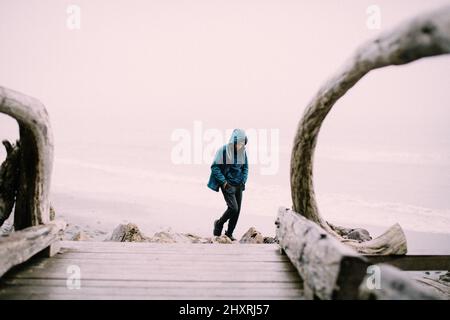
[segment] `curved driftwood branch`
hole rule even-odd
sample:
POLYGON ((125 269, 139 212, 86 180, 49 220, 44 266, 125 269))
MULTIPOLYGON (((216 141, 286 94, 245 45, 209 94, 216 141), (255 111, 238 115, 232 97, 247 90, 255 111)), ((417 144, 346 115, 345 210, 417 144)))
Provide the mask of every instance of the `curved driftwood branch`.
POLYGON ((43 104, 37 100, 12 90, 0 86, 0 112, 4 113, 16 119, 19 125, 21 150, 19 188, 17 194, 14 221, 16 231, 28 227, 50 222, 50 210, 49 197, 51 177, 53 162, 53 139, 51 127, 48 114, 43 104))
MULTIPOLYGON (((391 65, 402 65, 426 57, 450 53, 450 5, 424 16, 412 20, 360 47, 352 58, 333 76, 323 85, 307 107, 298 126, 294 142, 291 158, 291 189, 294 211, 299 212, 307 218, 317 223, 335 236, 340 237, 320 215, 315 198, 313 183, 313 158, 318 136, 322 123, 334 104, 341 97, 365 75, 372 70, 391 65)), ((352 241, 346 242, 354 247, 362 253, 373 253, 374 250, 381 254, 387 252, 382 247, 391 247, 396 244, 389 235, 383 238, 379 239, 374 248, 370 248, 374 240, 362 244, 352 241)), ((406 253, 406 242, 401 228, 396 228, 405 244, 404 248, 400 246, 399 253, 406 253)))

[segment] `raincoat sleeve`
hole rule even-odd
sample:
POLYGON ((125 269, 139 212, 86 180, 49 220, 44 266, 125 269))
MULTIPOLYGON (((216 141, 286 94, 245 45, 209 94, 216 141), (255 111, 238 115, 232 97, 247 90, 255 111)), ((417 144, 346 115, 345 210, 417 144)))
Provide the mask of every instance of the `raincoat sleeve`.
POLYGON ((243 172, 242 170, 243 174, 243 183, 244 185, 247 181, 248 173, 248 165, 247 154, 245 154, 245 162, 243 166, 243 172))
POLYGON ((211 170, 212 174, 217 181, 218 181, 220 185, 223 185, 226 181, 226 179, 223 173, 222 174, 221 166, 225 165, 222 159, 223 155, 223 151, 221 148, 216 154, 215 158, 211 166, 211 170))

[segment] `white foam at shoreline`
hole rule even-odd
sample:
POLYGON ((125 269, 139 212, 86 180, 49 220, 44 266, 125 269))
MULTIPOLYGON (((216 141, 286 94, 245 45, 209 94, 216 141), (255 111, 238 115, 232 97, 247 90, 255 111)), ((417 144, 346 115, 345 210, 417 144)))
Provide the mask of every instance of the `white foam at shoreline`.
POLYGON ((371 225, 383 227, 388 227, 398 222, 405 229, 422 232, 445 233, 450 233, 450 209, 438 209, 423 207, 400 203, 388 202, 375 202, 367 201, 356 196, 352 196, 336 194, 329 194, 325 195, 318 195, 319 210, 324 217, 329 220, 334 222, 353 226, 362 225, 371 225))
MULTIPOLYGON (((205 211, 216 210, 222 206, 223 199, 219 196, 210 192, 206 187, 207 178, 202 177, 183 175, 152 170, 146 170, 114 165, 80 161, 71 159, 58 158, 55 163, 56 171, 56 178, 53 185, 54 189, 65 192, 79 192, 105 198, 121 197, 144 206, 151 206, 151 198, 169 202, 170 207, 168 211, 176 211, 185 204, 192 206, 203 206, 205 211), (92 181, 84 181, 83 175, 92 178, 92 181), (180 190, 190 190, 187 193, 180 190)), ((335 223, 348 226, 369 225, 387 227, 398 222, 405 229, 422 232, 450 233, 450 209, 441 209, 418 206, 397 202, 369 201, 356 195, 334 193, 317 194, 320 213, 327 219, 335 223)), ((275 216, 279 205, 290 207, 290 187, 272 184, 258 184, 256 188, 251 185, 245 193, 245 209, 248 214, 264 216, 275 216)))

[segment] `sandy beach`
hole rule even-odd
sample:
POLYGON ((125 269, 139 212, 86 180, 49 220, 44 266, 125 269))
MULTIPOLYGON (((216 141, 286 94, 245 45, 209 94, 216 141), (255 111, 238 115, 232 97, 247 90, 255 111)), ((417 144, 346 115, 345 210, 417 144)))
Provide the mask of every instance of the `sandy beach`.
MULTIPOLYGON (((217 212, 205 213, 204 208, 190 205, 180 206, 180 212, 168 212, 168 203, 151 201, 152 208, 140 204, 114 200, 100 200, 59 193, 54 193, 52 202, 58 215, 69 224, 65 238, 69 238, 79 231, 83 231, 94 240, 103 240, 117 225, 130 222, 138 225, 142 232, 147 235, 151 235, 159 231, 169 230, 182 233, 192 233, 204 237, 211 237, 213 220, 217 219, 222 208, 217 212)), ((268 216, 247 215, 243 213, 240 217, 235 233, 242 236, 250 227, 254 227, 266 236, 275 236, 275 218, 268 216)))
MULTIPOLYGON (((133 222, 148 236, 162 230, 170 230, 181 233, 193 233, 203 237, 211 236, 213 222, 226 210, 222 194, 211 191, 205 186, 210 169, 208 164, 176 166, 164 160, 170 153, 170 149, 161 149, 155 154, 151 148, 132 146, 97 145, 93 144, 72 145, 60 147, 55 163, 51 197, 57 216, 64 218, 70 225, 67 231, 68 238, 82 229, 91 239, 102 240, 119 224, 133 222), (132 163, 132 167, 126 165, 132 163)), ((374 164, 364 157, 360 159, 347 158, 331 160, 328 156, 334 154, 332 150, 319 153, 316 178, 318 203, 324 218, 337 225, 354 228, 361 227, 368 229, 375 238, 396 222, 401 225, 406 234, 410 253, 450 253, 450 213, 448 209, 448 198, 445 193, 449 188, 447 166, 397 163, 394 153, 387 163, 374 164), (411 181, 411 176, 423 171, 427 174, 416 181, 411 181), (432 192, 433 185, 439 186, 439 192, 432 192)), ((288 172, 288 149, 281 154, 283 169, 278 176, 260 176, 256 168, 252 169, 244 195, 243 206, 236 231, 238 237, 245 233, 250 227, 254 227, 266 236, 275 236, 275 220, 279 206, 291 206, 288 172)))
MULTIPOLYGON (((184 233, 192 233, 204 237, 210 237, 212 232, 212 223, 217 215, 213 212, 206 213, 198 207, 186 206, 180 209, 184 213, 168 214, 167 209, 167 204, 163 202, 152 202, 152 209, 136 203, 120 201, 116 199, 106 200, 101 200, 54 192, 52 201, 58 216, 68 222, 65 238, 70 239, 80 231, 87 235, 91 241, 102 241, 108 237, 117 225, 130 222, 137 224, 145 235, 152 235, 156 232, 169 230, 173 232, 184 233)), ((408 254, 450 254, 450 234, 426 232, 420 232, 404 229, 408 244, 408 254)), ((254 227, 265 236, 275 236, 275 223, 276 212, 273 217, 268 216, 248 215, 244 212, 240 217, 239 223, 235 233, 240 238, 250 227, 254 227)), ((350 226, 367 228, 374 238, 384 232, 386 228, 370 225, 350 226)))

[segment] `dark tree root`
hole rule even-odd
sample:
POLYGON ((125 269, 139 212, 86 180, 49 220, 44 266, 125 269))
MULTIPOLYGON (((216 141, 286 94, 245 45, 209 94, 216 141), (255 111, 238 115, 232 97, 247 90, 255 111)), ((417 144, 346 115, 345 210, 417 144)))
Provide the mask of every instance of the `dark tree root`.
POLYGON ((9 218, 14 206, 19 185, 20 169, 20 144, 18 140, 15 144, 11 144, 7 139, 2 141, 7 153, 7 157, 0 167, 0 227, 9 218))

